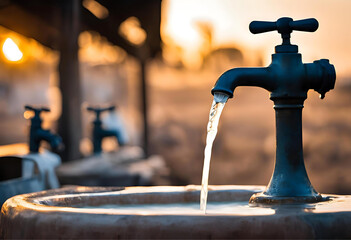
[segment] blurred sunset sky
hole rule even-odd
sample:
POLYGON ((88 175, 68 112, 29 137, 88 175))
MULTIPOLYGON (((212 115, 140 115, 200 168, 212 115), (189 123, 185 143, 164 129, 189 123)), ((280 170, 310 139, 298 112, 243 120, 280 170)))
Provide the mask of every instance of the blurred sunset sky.
POLYGON ((351 68, 348 59, 351 53, 351 30, 349 26, 351 22, 351 0, 297 0, 293 1, 287 0, 264 0, 260 1, 254 0, 164 0, 163 5, 161 33, 164 42, 173 41, 183 50, 182 59, 187 66, 194 67, 200 64, 199 54, 203 41, 197 25, 200 22, 208 24, 212 30, 212 49, 224 46, 230 47, 234 45, 245 53, 245 50, 262 55, 263 65, 268 65, 275 46, 281 43, 280 34, 272 32, 254 35, 249 32, 249 25, 252 20, 275 21, 281 17, 290 17, 296 20, 308 18, 316 18, 319 22, 319 29, 314 33, 296 31, 292 33, 291 43, 299 46, 299 52, 303 54, 303 62, 311 62, 318 59, 327 58, 336 66, 337 76, 342 77, 351 74, 351 68))

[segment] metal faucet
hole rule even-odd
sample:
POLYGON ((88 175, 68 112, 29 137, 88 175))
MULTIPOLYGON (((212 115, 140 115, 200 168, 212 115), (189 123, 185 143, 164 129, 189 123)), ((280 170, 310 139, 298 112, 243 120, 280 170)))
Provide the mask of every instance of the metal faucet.
POLYGON ((100 118, 101 113, 105 111, 114 111, 116 107, 115 106, 112 106, 104 108, 96 107, 87 107, 87 110, 95 112, 96 116, 96 118, 93 122, 94 127, 93 128, 93 150, 94 154, 97 154, 102 152, 102 141, 105 137, 109 137, 114 136, 118 141, 119 145, 124 145, 124 141, 120 141, 123 139, 120 136, 120 135, 119 131, 115 130, 111 130, 105 129, 102 127, 102 122, 100 118))
POLYGON ((42 120, 40 117, 41 112, 50 112, 50 109, 46 108, 35 108, 31 106, 27 105, 26 104, 25 109, 26 110, 33 111, 35 116, 31 118, 30 134, 29 141, 29 148, 31 153, 36 153, 39 151, 40 143, 43 140, 48 142, 53 150, 60 150, 63 146, 61 137, 59 135, 51 133, 50 130, 46 130, 41 128, 42 120))
POLYGON ((313 188, 307 175, 304 163, 302 137, 302 110, 304 101, 307 97, 307 93, 309 89, 313 89, 319 93, 322 100, 327 92, 334 88, 336 77, 334 66, 329 64, 329 60, 325 59, 318 60, 311 63, 302 63, 301 56, 298 52, 298 46, 290 44, 290 35, 293 30, 298 31, 315 32, 318 28, 318 21, 314 18, 295 21, 291 18, 283 17, 274 22, 252 21, 249 27, 250 31, 254 34, 267 32, 277 30, 281 35, 283 41, 282 44, 275 47, 275 54, 272 54, 272 62, 268 67, 258 68, 235 68, 228 71, 221 75, 212 90, 212 94, 219 92, 227 94, 231 98, 236 87, 241 86, 254 86, 264 88, 270 92, 270 98, 274 103, 274 107, 276 115, 276 155, 274 172, 268 185, 264 192, 253 195, 250 199, 250 203, 284 203, 307 202, 317 202, 323 200, 322 196, 313 188))

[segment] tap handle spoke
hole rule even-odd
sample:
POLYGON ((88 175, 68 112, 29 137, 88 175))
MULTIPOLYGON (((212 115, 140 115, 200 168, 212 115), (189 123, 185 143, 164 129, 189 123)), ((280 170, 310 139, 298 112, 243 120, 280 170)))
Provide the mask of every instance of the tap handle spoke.
POLYGON ((46 107, 42 107, 40 110, 40 111, 49 112, 50 112, 50 109, 46 107))
POLYGON ((24 109, 25 107, 25 110, 33 111, 37 110, 35 108, 29 105, 25 105, 24 109))
POLYGON ((112 106, 106 107, 101 109, 101 112, 106 111, 111 111, 115 110, 116 107, 113 105, 112 106))
POLYGON ((251 33, 256 34, 277 30, 276 22, 260 21, 252 21, 249 26, 249 29, 251 33))
POLYGON ((89 106, 88 108, 87 106, 87 110, 90 111, 96 112, 100 110, 99 109, 94 107, 89 106))
POLYGON ((302 31, 309 32, 314 32, 318 29, 319 25, 318 21, 317 20, 313 18, 308 18, 310 19, 305 19, 301 20, 293 21, 290 22, 289 25, 290 26, 292 30, 302 31))

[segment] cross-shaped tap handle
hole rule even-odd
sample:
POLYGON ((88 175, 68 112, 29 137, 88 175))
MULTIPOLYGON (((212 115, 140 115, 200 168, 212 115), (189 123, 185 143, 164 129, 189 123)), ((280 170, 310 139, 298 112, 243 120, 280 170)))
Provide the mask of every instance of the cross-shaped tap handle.
POLYGON ((277 30, 281 35, 283 41, 281 45, 276 46, 276 53, 298 53, 298 46, 290 44, 290 35, 293 30, 298 31, 313 32, 317 30, 319 25, 317 20, 313 18, 306 19, 294 21, 292 18, 284 17, 283 18, 279 18, 276 22, 256 21, 251 22, 249 26, 250 32, 254 34, 262 33, 277 30))
POLYGON ((25 105, 25 110, 33 111, 34 112, 36 117, 40 117, 40 113, 43 112, 50 112, 50 109, 46 107, 34 107, 29 105, 25 105))
POLYGON ((279 18, 276 22, 258 21, 254 21, 250 23, 249 28, 251 33, 255 34, 267 32, 276 30, 281 34, 290 34, 293 30, 300 31, 313 32, 317 30, 319 25, 317 20, 313 18, 298 20, 294 21, 292 18, 284 17, 283 18, 279 18))
POLYGON ((88 112, 89 111, 91 111, 95 112, 96 116, 96 118, 98 121, 100 117, 100 113, 104 112, 105 111, 111 111, 115 110, 116 107, 113 105, 108 107, 102 108, 97 106, 95 107, 91 106, 87 107, 88 112))

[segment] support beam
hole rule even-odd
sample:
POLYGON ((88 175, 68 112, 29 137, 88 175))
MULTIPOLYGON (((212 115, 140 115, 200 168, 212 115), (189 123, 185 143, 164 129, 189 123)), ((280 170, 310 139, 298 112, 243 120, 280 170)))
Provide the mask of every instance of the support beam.
POLYGON ((143 61, 140 61, 140 65, 141 69, 140 68, 141 92, 141 102, 143 118, 143 127, 144 131, 143 138, 143 147, 145 155, 145 157, 149 157, 148 134, 148 101, 147 103, 148 97, 147 93, 146 70, 146 61, 141 60, 143 61))
POLYGON ((61 4, 62 8, 61 22, 60 57, 59 67, 60 87, 62 94, 62 114, 59 123, 59 133, 62 137, 65 145, 65 150, 62 156, 63 161, 68 161, 80 158, 79 145, 82 133, 81 124, 81 90, 79 74, 78 47, 78 39, 80 27, 80 16, 81 0, 62 0, 61 4))

